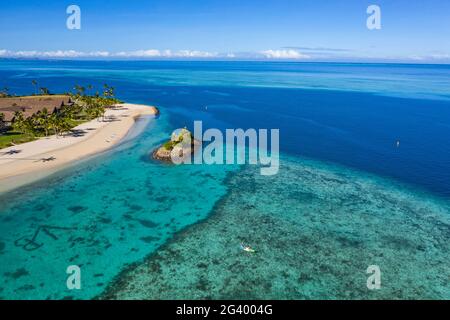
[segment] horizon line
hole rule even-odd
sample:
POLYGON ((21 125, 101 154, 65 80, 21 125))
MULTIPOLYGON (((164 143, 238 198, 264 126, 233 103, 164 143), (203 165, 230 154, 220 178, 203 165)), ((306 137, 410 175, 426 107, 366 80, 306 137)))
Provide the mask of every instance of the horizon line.
POLYGON ((291 59, 287 59, 239 58, 179 58, 129 58, 93 58, 91 57, 81 58, 36 57, 29 58, 23 57, 0 57, 0 61, 10 60, 17 61, 73 61, 96 62, 100 61, 107 62, 173 62, 250 62, 273 63, 286 63, 309 64, 319 63, 340 64, 380 64, 415 65, 436 65, 449 66, 450 62, 439 62, 427 61, 413 62, 415 61, 389 60, 384 61, 378 60, 363 60, 359 61, 347 60, 315 60, 311 59, 307 60, 291 59))

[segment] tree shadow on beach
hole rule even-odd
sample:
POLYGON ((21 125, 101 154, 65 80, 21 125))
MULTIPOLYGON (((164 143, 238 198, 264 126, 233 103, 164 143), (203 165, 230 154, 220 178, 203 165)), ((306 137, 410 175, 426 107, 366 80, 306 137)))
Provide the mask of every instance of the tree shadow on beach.
POLYGON ((33 162, 48 162, 56 160, 56 158, 52 156, 51 157, 43 158, 39 159, 33 162))
POLYGON ((14 149, 4 152, 2 152, 1 155, 13 155, 18 154, 22 152, 22 150, 14 149))
POLYGON ((108 116, 107 118, 106 116, 104 120, 103 118, 103 122, 116 122, 121 120, 119 119, 115 116, 108 116))
POLYGON ((79 129, 72 129, 69 133, 65 134, 68 136, 77 137, 81 137, 86 135, 87 133, 87 131, 79 129))

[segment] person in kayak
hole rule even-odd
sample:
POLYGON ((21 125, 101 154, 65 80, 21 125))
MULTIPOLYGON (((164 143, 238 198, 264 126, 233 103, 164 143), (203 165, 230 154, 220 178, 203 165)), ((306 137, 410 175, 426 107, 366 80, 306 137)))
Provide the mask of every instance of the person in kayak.
POLYGON ((240 246, 243 251, 254 253, 256 251, 250 247, 251 246, 246 245, 243 243, 241 243, 240 246))

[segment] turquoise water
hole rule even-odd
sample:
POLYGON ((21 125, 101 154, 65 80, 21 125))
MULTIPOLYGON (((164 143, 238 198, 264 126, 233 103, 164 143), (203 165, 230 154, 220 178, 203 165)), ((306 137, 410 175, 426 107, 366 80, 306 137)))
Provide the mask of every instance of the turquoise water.
POLYGON ((0 196, 0 297, 4 299, 87 299, 95 296, 129 298, 393 298, 450 298, 447 286, 449 252, 450 144, 449 66, 267 63, 176 62, 0 61, 0 84, 19 94, 33 91, 30 81, 35 78, 54 92, 70 90, 74 84, 115 85, 119 98, 130 102, 158 105, 162 117, 145 121, 117 148, 79 164, 38 183, 0 196), (280 173, 272 177, 261 177, 257 168, 229 166, 170 166, 149 160, 149 154, 177 127, 192 126, 193 120, 203 120, 205 128, 280 128, 282 158, 280 173), (379 264, 383 274, 383 289, 376 292, 367 291, 365 270, 369 264, 379 264), (79 264, 82 274, 82 290, 66 289, 66 267, 79 264), (244 256, 238 248, 242 240, 257 248, 257 256, 244 256), (34 247, 26 241, 36 235, 34 247))
POLYGON ((210 218, 186 230, 142 263, 130 267, 118 277, 101 298, 111 299, 216 299, 450 299, 450 289, 448 285, 450 249, 449 234, 450 218, 448 214, 450 207, 448 203, 427 199, 421 195, 388 181, 333 165, 326 165, 311 161, 283 157, 280 173, 275 177, 262 177, 255 167, 249 166, 230 175, 227 181, 230 192, 217 203, 210 218), (380 290, 368 291, 366 270, 369 265, 379 265, 382 274, 380 290), (254 254, 241 251, 239 245, 242 241, 256 250, 254 254))
POLYGON ((90 298, 100 293, 124 265, 141 259, 161 245, 177 231, 206 217, 217 199, 225 194, 226 188, 222 183, 228 171, 234 170, 233 166, 199 166, 179 167, 159 164, 150 160, 149 154, 166 136, 165 120, 163 116, 157 120, 152 119, 143 133, 114 150, 59 174, 42 182, 3 196, 0 200, 2 210, 0 228, 1 257, 0 271, 3 281, 0 291, 1 298, 16 299, 35 299, 90 298), (66 268, 70 265, 79 265, 82 271, 82 290, 69 291, 66 286, 66 268), (34 250, 34 245, 27 245, 26 239, 30 239, 39 231, 35 242, 42 246, 34 250))

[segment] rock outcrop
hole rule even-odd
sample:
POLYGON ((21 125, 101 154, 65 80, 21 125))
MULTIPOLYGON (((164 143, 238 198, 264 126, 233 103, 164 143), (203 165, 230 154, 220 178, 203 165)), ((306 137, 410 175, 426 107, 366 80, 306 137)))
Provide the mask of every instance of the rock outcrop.
POLYGON ((173 132, 170 140, 165 143, 157 149, 152 153, 152 157, 157 160, 173 163, 181 162, 189 157, 197 150, 200 145, 200 142, 194 138, 191 132, 185 128, 173 132))

